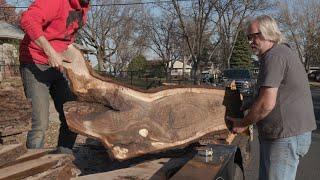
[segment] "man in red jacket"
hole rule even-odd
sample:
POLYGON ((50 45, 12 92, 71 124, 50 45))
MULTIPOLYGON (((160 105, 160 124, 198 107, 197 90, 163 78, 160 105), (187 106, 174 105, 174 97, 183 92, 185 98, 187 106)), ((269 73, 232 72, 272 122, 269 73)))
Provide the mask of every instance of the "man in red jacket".
POLYGON ((68 82, 62 72, 62 61, 67 60, 59 54, 67 49, 69 45, 73 43, 75 39, 75 35, 78 29, 82 27, 86 20, 90 0, 35 0, 30 6, 22 15, 20 22, 22 28, 26 34, 20 45, 20 70, 25 92, 27 98, 31 99, 32 103, 32 127, 27 136, 27 147, 31 149, 43 147, 44 143, 45 132, 48 128, 49 114, 49 94, 51 95, 56 109, 59 114, 59 118, 61 122, 58 144, 59 147, 72 149, 76 139, 76 134, 70 131, 66 123, 65 116, 63 110, 63 104, 67 101, 74 99, 74 97, 69 89, 68 82))

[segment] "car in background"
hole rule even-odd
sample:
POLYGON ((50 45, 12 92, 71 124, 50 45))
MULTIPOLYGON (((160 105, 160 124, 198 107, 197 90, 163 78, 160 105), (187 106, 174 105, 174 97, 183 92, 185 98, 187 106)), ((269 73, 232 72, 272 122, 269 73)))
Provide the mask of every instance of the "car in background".
POLYGON ((238 91, 242 94, 246 96, 251 96, 254 94, 254 90, 256 82, 256 81, 252 76, 249 70, 247 69, 227 69, 223 71, 221 77, 222 84, 226 87, 230 87, 231 84, 234 80, 238 91))
POLYGON ((311 80, 315 80, 316 74, 318 74, 317 70, 318 71, 320 71, 320 67, 314 66, 310 66, 307 71, 308 74, 308 78, 311 80))
POLYGON ((213 75, 205 72, 206 73, 202 73, 201 76, 201 83, 210 84, 214 83, 214 80, 213 75))
POLYGON ((317 71, 313 71, 310 73, 308 75, 309 80, 317 81, 320 82, 320 70, 315 70, 317 71))

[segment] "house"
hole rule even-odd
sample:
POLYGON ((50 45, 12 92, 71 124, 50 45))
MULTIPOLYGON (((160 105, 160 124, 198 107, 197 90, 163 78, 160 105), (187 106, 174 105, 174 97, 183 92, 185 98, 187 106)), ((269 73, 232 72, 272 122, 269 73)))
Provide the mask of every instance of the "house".
POLYGON ((209 77, 207 76, 214 78, 212 79, 217 79, 218 77, 221 73, 221 71, 219 65, 216 64, 212 62, 209 62, 206 64, 207 65, 202 67, 201 76, 204 77, 209 77))
POLYGON ((172 62, 169 63, 170 72, 171 76, 176 77, 182 77, 182 76, 186 77, 190 77, 192 68, 190 64, 185 61, 184 63, 183 60, 181 61, 174 61, 172 65, 172 62))
MULTIPOLYGON (((183 64, 181 61, 170 61, 168 67, 169 68, 168 72, 172 77, 176 78, 181 77, 184 75, 184 77, 190 77, 191 71, 191 66, 187 63, 183 64)), ((147 63, 147 73, 151 74, 149 75, 152 76, 161 77, 165 77, 165 71, 163 61, 158 59, 153 59, 155 60, 148 60, 147 63)))
MULTIPOLYGON (((173 61, 169 62, 169 67, 168 65, 170 75, 174 78, 179 78, 183 77, 186 78, 190 78, 192 73, 192 66, 190 61, 184 60, 176 60, 178 61, 173 61)), ((209 75, 215 78, 218 78, 218 76, 221 72, 219 67, 215 64, 213 63, 207 63, 205 66, 201 67, 201 74, 204 75, 209 75)), ((149 61, 148 62, 148 69, 152 71, 154 71, 152 67, 154 67, 158 66, 162 64, 162 61, 160 60, 151 60, 149 61)))
POLYGON ((8 24, 8 23, 4 21, 0 21, 0 39, 11 39, 22 40, 24 36, 24 32, 19 28, 10 24, 8 24))
POLYGON ((20 40, 24 37, 24 34, 22 30, 17 27, 14 26, 5 22, 6 21, 0 21, 0 81, 5 77, 15 76, 19 74, 18 71, 18 67, 17 63, 18 59, 18 52, 17 45, 20 40))

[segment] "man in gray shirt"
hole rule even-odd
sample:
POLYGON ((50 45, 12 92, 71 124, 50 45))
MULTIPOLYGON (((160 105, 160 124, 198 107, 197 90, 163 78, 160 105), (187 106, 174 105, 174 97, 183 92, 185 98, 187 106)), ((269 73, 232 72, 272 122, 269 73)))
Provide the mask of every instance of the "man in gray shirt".
POLYGON ((247 31, 247 36, 251 47, 254 53, 259 56, 260 66, 260 70, 258 78, 258 96, 252 106, 249 113, 241 120, 229 117, 226 118, 233 123, 233 131, 239 133, 245 130, 249 124, 257 123, 260 143, 260 161, 259 180, 294 180, 299 160, 302 157, 308 152, 311 142, 311 133, 316 127, 311 94, 306 73, 302 64, 297 56, 290 47, 282 43, 282 35, 274 19, 266 15, 262 15, 250 22, 247 31))

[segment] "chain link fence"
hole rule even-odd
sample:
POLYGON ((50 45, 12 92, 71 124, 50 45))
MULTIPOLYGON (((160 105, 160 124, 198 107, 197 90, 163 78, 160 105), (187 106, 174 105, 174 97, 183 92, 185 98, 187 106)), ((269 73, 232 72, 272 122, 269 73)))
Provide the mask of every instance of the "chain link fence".
MULTIPOLYGON (((190 85, 194 84, 194 79, 192 79, 189 73, 184 74, 178 73, 174 70, 175 71, 161 72, 135 71, 121 71, 116 73, 104 72, 97 72, 100 74, 111 78, 116 81, 126 84, 144 89, 148 89, 168 85, 190 85)), ((19 64, 6 64, 2 61, 0 61, 0 82, 7 79, 12 77, 16 77, 20 76, 19 64)), ((206 74, 202 74, 199 80, 200 84, 212 85, 218 82, 219 80, 213 76, 206 74)))
MULTIPOLYGON (((153 72, 143 71, 121 71, 116 73, 106 72, 99 72, 99 74, 104 75, 110 77, 114 80, 126 84, 144 89, 148 89, 166 85, 192 85, 194 84, 194 80, 190 75, 190 73, 177 73, 175 69, 171 71, 167 72, 160 72, 158 71, 157 73, 153 72)), ((201 74, 199 78, 200 85, 201 84, 210 85, 214 85, 219 82, 217 76, 206 74, 201 74)))

